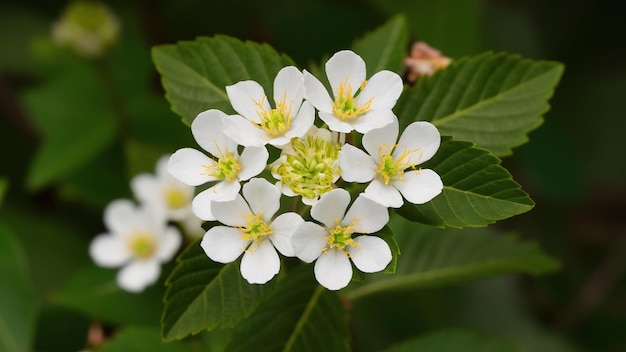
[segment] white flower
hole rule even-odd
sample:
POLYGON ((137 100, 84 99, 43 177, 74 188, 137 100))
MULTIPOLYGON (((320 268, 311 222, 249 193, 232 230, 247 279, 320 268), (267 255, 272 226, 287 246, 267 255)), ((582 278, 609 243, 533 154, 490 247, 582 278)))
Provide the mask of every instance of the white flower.
POLYGON ((269 281, 280 271, 280 260, 276 250, 286 256, 295 256, 291 241, 291 237, 296 228, 304 221, 297 213, 290 212, 284 213, 273 219, 280 206, 281 193, 279 189, 264 179, 254 178, 243 186, 243 197, 239 195, 232 201, 213 203, 213 212, 218 221, 228 226, 216 226, 209 229, 202 240, 201 245, 208 257, 216 262, 225 263, 233 262, 244 252, 240 267, 242 275, 249 283, 263 284, 269 281))
POLYGON ((104 213, 104 222, 109 232, 96 236, 90 245, 89 251, 92 258, 97 265, 105 267, 122 267, 117 276, 117 283, 122 289, 133 292, 140 292, 147 286, 153 284, 159 277, 162 263, 169 261, 177 251, 181 243, 181 236, 177 229, 167 225, 167 219, 159 212, 152 208, 136 207, 130 200, 116 200, 108 205, 104 213))
POLYGON ((136 198, 143 204, 147 206, 155 207, 164 212, 170 220, 177 221, 182 221, 187 219, 190 215, 193 216, 191 208, 191 203, 194 196, 194 187, 185 184, 179 181, 170 174, 167 170, 167 166, 170 155, 164 155, 157 162, 155 174, 144 173, 136 176, 131 180, 131 188, 136 198))
POLYGON ((395 116, 391 110, 402 92, 403 86, 401 77, 395 73, 387 70, 380 71, 366 81, 366 65, 361 57, 349 50, 336 52, 325 64, 326 73, 332 90, 334 100, 328 93, 326 89, 320 81, 308 72, 304 71, 305 98, 319 111, 319 116, 328 126, 330 130, 346 133, 355 130, 361 133, 365 133, 375 128, 379 128, 391 122, 395 116))
POLYGON ((303 102, 304 89, 303 84, 303 74, 297 69, 291 65, 280 70, 275 78, 273 91, 275 108, 271 107, 263 88, 259 83, 250 80, 238 82, 234 85, 226 87, 226 91, 233 107, 238 114, 230 117, 224 127, 224 132, 239 144, 246 146, 263 146, 269 143, 277 147, 281 147, 289 142, 294 137, 302 137, 314 123, 314 108, 307 102, 303 102))
POLYGON ((422 204, 429 201, 439 194, 444 187, 440 177, 435 171, 428 169, 415 169, 415 166, 428 160, 436 153, 440 144, 440 135, 435 126, 428 122, 414 122, 407 126, 396 145, 398 133, 398 122, 395 118, 392 123, 382 128, 373 130, 365 134, 362 139, 363 147, 370 155, 349 144, 344 145, 339 153, 339 161, 341 169, 341 176, 345 181, 363 183, 372 181, 363 193, 364 196, 384 206, 396 208, 400 207, 404 204, 402 196, 408 201, 415 204, 422 204))
POLYGON ((320 199, 311 209, 311 216, 324 225, 322 226, 312 222, 305 222, 300 225, 292 237, 292 241, 297 257, 308 263, 317 259, 314 269, 315 277, 320 284, 331 290, 338 290, 348 285, 352 276, 352 267, 350 263, 350 259, 359 270, 369 273, 383 270, 390 262, 392 258, 391 250, 386 242, 378 237, 357 234, 371 234, 383 228, 390 218, 386 208, 366 198, 359 196, 346 213, 350 200, 350 196, 348 192, 342 189, 335 189, 323 195, 320 199))
POLYGON ((241 188, 240 182, 245 181, 261 173, 266 165, 269 155, 265 147, 250 147, 244 148, 240 156, 237 149, 238 144, 223 133, 224 120, 228 118, 226 114, 218 110, 208 110, 199 114, 193 122, 191 128, 194 138, 201 147, 210 153, 212 158, 197 150, 190 148, 184 148, 177 151, 170 157, 168 164, 168 170, 176 179, 190 186, 196 186, 213 181, 219 181, 208 189, 198 194, 192 202, 192 211, 200 218, 204 220, 215 220, 211 210, 211 201, 228 201, 234 199, 241 188))
POLYGON ((291 143, 284 147, 279 158, 271 166, 272 175, 280 181, 279 186, 285 195, 290 197, 301 195, 303 204, 313 205, 321 195, 333 189, 333 185, 340 175, 338 160, 339 144, 334 141, 330 131, 313 126, 304 137, 292 139, 291 143))

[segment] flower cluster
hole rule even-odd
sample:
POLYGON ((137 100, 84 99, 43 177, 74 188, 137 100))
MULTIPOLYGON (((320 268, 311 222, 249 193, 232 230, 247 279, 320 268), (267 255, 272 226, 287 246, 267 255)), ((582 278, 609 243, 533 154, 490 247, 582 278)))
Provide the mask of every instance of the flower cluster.
POLYGON ((108 232, 97 236, 91 243, 89 250, 91 257, 97 265, 105 267, 122 267, 117 276, 117 283, 122 289, 132 292, 140 292, 147 286, 153 284, 159 278, 162 263, 170 261, 181 245, 182 238, 178 229, 168 225, 168 221, 176 221, 186 234, 197 237, 202 235, 201 220, 194 215, 191 209, 191 202, 195 193, 194 187, 181 183, 170 175, 167 170, 167 165, 170 155, 165 155, 158 160, 155 174, 146 173, 138 175, 131 180, 131 188, 140 205, 135 205, 131 200, 119 199, 112 202, 106 207, 104 214, 104 222, 108 232))
POLYGON ((388 243, 376 234, 389 222, 388 208, 398 208, 406 201, 417 204, 428 202, 442 191, 443 183, 435 171, 416 167, 435 155, 440 143, 439 131, 429 122, 413 122, 399 136, 399 123, 392 110, 403 90, 403 80, 394 72, 383 70, 367 79, 365 61, 351 50, 336 52, 326 63, 325 70, 331 89, 329 93, 320 80, 308 72, 289 66, 280 70, 274 80, 273 101, 269 100, 262 86, 255 81, 241 81, 225 89, 236 115, 229 115, 217 109, 200 113, 191 125, 192 134, 204 152, 190 148, 179 149, 169 159, 168 170, 178 180, 192 187, 210 183, 208 188, 196 195, 192 203, 193 212, 202 219, 222 223, 209 228, 200 244, 210 259, 223 263, 233 262, 243 254, 240 266, 241 274, 248 282, 262 284, 272 279, 280 270, 279 253, 286 257, 296 257, 307 263, 315 261, 314 273, 318 282, 328 289, 337 290, 347 286, 352 277, 352 262, 359 271, 370 273, 384 270, 392 260, 393 254, 388 243), (369 183, 354 199, 346 189, 359 189, 350 183, 369 183), (294 198, 291 210, 281 211, 282 196, 294 198), (316 110, 323 127, 315 126, 316 110), (358 146, 353 140, 362 140, 358 146))

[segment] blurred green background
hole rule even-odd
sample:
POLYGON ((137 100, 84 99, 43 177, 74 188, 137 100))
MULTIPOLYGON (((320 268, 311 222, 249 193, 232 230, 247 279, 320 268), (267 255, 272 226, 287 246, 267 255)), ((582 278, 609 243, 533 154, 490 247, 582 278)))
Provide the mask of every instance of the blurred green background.
POLYGON ((618 1, 461 1, 312 0, 263 2, 244 0, 217 2, 200 0, 107 2, 122 20, 122 40, 112 49, 110 72, 98 75, 91 65, 51 46, 50 27, 65 5, 62 1, 4 1, 0 5, 0 195, 6 190, 0 209, 0 232, 16 234, 36 295, 33 299, 39 311, 35 333, 36 346, 48 350, 76 350, 84 347, 89 319, 50 298, 82 267, 91 264, 86 249, 92 237, 103 231, 102 209, 111 199, 130 196, 128 180, 140 171, 152 171, 157 156, 194 144, 187 127, 170 111, 150 58, 150 46, 220 34, 266 43, 292 57, 301 67, 316 63, 401 12, 408 18, 412 39, 425 41, 453 59, 490 50, 517 53, 530 58, 565 62, 565 74, 557 88, 543 126, 530 134, 530 143, 518 148, 502 162, 538 205, 530 212, 494 225, 504 230, 515 229, 525 238, 532 239, 563 263, 561 272, 540 278, 509 277, 480 281, 473 284, 398 294, 407 304, 406 308, 382 307, 374 296, 375 309, 361 309, 353 319, 355 334, 363 344, 386 346, 382 341, 399 340, 417 330, 445 327, 466 327, 516 338, 534 351, 626 351, 626 158, 626 31, 622 30, 624 18, 618 1), (115 137, 110 117, 119 108, 132 115, 129 128, 134 138, 123 146, 115 137), (391 316, 402 321, 384 330, 367 331, 368 322, 391 316), (119 100, 107 93, 107 76, 119 83, 119 100), (68 139, 77 141, 71 149, 63 141, 68 139))

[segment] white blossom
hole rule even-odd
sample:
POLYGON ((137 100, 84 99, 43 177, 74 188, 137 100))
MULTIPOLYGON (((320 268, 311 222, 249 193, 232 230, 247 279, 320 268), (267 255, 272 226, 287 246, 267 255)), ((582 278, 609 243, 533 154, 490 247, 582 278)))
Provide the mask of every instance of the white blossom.
POLYGON ((218 110, 208 110, 199 114, 192 123, 191 130, 195 139, 200 146, 210 154, 210 157, 193 148, 185 148, 177 150, 170 158, 168 164, 168 170, 176 179, 190 186, 198 186, 208 182, 217 181, 214 185, 198 194, 192 201, 192 211, 203 220, 215 220, 211 210, 211 201, 228 201, 235 198, 241 188, 240 181, 245 181, 261 173, 266 166, 269 155, 265 147, 245 147, 240 156, 237 149, 238 144, 223 133, 224 120, 229 116, 218 110))
POLYGON ((384 240, 376 236, 367 235, 378 231, 386 225, 389 219, 387 208, 359 195, 347 212, 346 211, 351 199, 349 193, 343 189, 335 189, 319 197, 321 199, 311 208, 311 217, 322 224, 307 221, 299 226, 292 238, 293 245, 297 257, 308 263, 316 260, 314 272, 317 281, 322 285, 331 290, 338 290, 348 285, 352 276, 352 267, 350 263, 350 259, 359 270, 369 273, 381 271, 390 263, 392 256, 389 246, 384 240))
POLYGON ((304 71, 305 98, 319 111, 319 116, 328 126, 330 130, 345 133, 355 130, 361 133, 365 133, 375 128, 379 128, 392 122, 395 116, 391 110, 402 92, 403 86, 401 77, 392 71, 384 70, 376 73, 370 79, 366 81, 366 65, 362 58, 352 51, 344 50, 336 53, 328 60, 325 66, 326 74, 332 90, 332 98, 321 82, 308 72, 304 71))
POLYGON ((224 125, 224 132, 239 144, 246 146, 263 146, 269 143, 277 147, 282 147, 295 137, 302 137, 314 123, 314 109, 309 103, 303 100, 304 90, 302 73, 296 68, 292 66, 287 66, 280 70, 275 78, 273 90, 274 98, 274 107, 271 106, 262 86, 253 80, 242 81, 226 87, 226 91, 233 107, 238 114, 230 117, 224 125))
POLYGON ((280 259, 276 250, 287 257, 296 255, 290 240, 296 228, 304 221, 297 213, 289 212, 274 217, 280 206, 281 190, 264 179, 254 178, 243 186, 243 197, 238 194, 233 201, 213 202, 212 209, 217 220, 227 226, 215 226, 208 230, 201 242, 201 246, 209 258, 219 263, 229 263, 234 261, 244 252, 240 268, 243 277, 250 283, 263 284, 269 281, 280 271, 280 259))
POLYGON ((181 236, 177 229, 167 225, 167 220, 163 213, 158 211, 154 208, 136 207, 130 200, 116 200, 108 205, 104 213, 104 221, 108 232, 95 237, 89 246, 89 252, 92 258, 97 265, 110 268, 121 267, 117 277, 117 283, 122 289, 133 292, 140 292, 147 286, 153 284, 159 277, 161 270, 161 264, 172 259, 181 244, 181 236))
POLYGON ((435 126, 428 122, 413 122, 406 128, 398 141, 398 122, 395 118, 389 125, 371 131, 365 134, 362 139, 363 146, 367 153, 349 144, 344 145, 339 153, 339 162, 341 169, 341 176, 345 181, 363 183, 370 182, 362 195, 386 207, 398 208, 404 204, 403 197, 408 201, 415 204, 422 204, 428 202, 440 193, 444 187, 439 175, 433 170, 416 168, 416 166, 432 158, 440 146, 440 135, 435 126))

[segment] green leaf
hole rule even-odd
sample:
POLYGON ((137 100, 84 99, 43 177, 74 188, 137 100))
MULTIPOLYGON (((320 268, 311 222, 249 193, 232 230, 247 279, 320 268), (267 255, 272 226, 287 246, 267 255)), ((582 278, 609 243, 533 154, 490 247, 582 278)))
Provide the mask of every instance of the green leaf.
POLYGON ((146 351, 157 352, 191 352, 196 351, 188 345, 178 342, 164 343, 161 339, 158 330, 141 327, 129 327, 118 333, 110 340, 97 349, 98 352, 116 352, 120 351, 131 352, 142 352, 146 351))
POLYGON ((23 351, 32 350, 37 308, 33 284, 30 280, 30 272, 26 264, 26 259, 16 235, 8 228, 4 224, 0 224, 0 298, 0 344, 0 351, 23 351))
POLYGON ((460 330, 444 330, 415 338, 392 347, 386 352, 411 352, 415 351, 426 352, 458 351, 469 352, 523 352, 520 348, 513 343, 505 339, 483 336, 472 332, 460 330))
POLYGON ((548 102, 563 72, 563 65, 557 62, 545 61, 536 61, 505 53, 486 53, 456 61, 447 68, 430 77, 421 78, 416 85, 404 93, 395 109, 402 125, 407 125, 412 121, 426 120, 432 122, 442 134, 451 135, 457 139, 473 141, 479 146, 487 149, 496 155, 503 156, 511 154, 513 148, 523 144, 528 140, 527 134, 543 122, 542 115, 549 110, 548 102))
POLYGON ((239 261, 224 265, 214 262, 208 258, 200 246, 198 240, 178 257, 178 264, 167 279, 167 288, 165 296, 165 306, 162 318, 162 337, 166 340, 180 339, 204 330, 220 327, 231 327, 252 312, 263 297, 266 291, 271 288, 272 284, 260 285, 248 284, 241 276, 239 268, 239 261))
POLYGON ((225 87, 243 80, 253 80, 258 82, 264 89, 267 96, 272 97, 274 77, 283 66, 293 65, 293 61, 285 55, 281 55, 268 45, 251 42, 243 42, 234 38, 220 35, 211 38, 203 37, 194 41, 180 42, 175 45, 166 45, 154 47, 152 53, 153 61, 161 77, 162 83, 166 91, 166 97, 172 106, 172 110, 181 116, 186 124, 190 125, 199 112, 209 109, 218 109, 228 113, 233 111, 225 91, 225 87))
POLYGON ((77 65, 68 71, 53 77, 43 85, 27 92, 23 99, 28 115, 32 117, 38 129, 43 136, 44 141, 32 163, 26 183, 29 188, 38 189, 62 178, 87 163, 105 149, 114 140, 115 128, 113 117, 104 92, 93 72, 87 66, 77 65))
POLYGON ((435 170, 442 179, 444 187, 442 193, 429 202, 419 205, 406 203, 402 208, 398 209, 398 213, 410 220, 436 226, 443 226, 459 228, 470 226, 482 226, 526 212, 533 208, 534 203, 513 179, 509 172, 500 165, 501 160, 487 151, 476 147, 470 142, 454 140, 449 137, 443 137, 441 145, 436 155, 429 161, 421 165, 422 168, 435 170))
POLYGON ((559 263, 539 249, 534 243, 521 242, 514 235, 493 235, 485 229, 466 229, 462 230, 448 229, 443 230, 430 227, 419 227, 417 232, 415 225, 404 222, 406 224, 393 226, 396 240, 403 252, 399 258, 395 275, 371 275, 368 282, 355 286, 345 294, 350 298, 354 299, 373 293, 390 290, 401 290, 446 285, 491 276, 509 273, 526 273, 536 275, 547 273, 558 269, 559 263), (403 230, 397 228, 404 226, 403 230))
POLYGON ((250 317, 243 321, 235 328, 232 337, 233 342, 226 350, 230 352, 237 351, 349 351, 347 322, 345 313, 337 294, 319 286, 311 274, 311 266, 302 266, 297 269, 287 273, 284 278, 250 317))
POLYGON ((367 77, 371 77, 376 72, 387 69, 402 74, 404 67, 404 60, 408 45, 408 30, 405 16, 398 15, 389 20, 382 26, 353 43, 352 48, 357 53, 365 60, 367 69, 367 77))
POLYGON ((95 317, 111 323, 124 324, 144 325, 158 327, 160 319, 160 312, 162 308, 162 300, 163 288, 158 285, 151 286, 141 293, 131 293, 121 290, 115 281, 118 270, 101 268, 91 266, 82 270, 76 275, 63 287, 53 297, 54 302, 66 307, 79 311, 89 316, 95 317))

